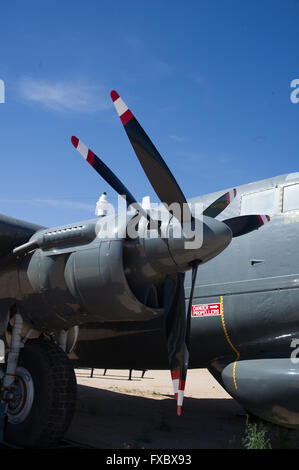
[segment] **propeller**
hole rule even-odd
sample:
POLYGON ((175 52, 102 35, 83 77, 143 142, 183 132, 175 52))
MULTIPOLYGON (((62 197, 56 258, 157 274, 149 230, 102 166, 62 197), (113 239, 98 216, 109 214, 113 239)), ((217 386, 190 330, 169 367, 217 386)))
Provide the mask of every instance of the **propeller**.
POLYGON ((209 206, 204 210, 203 215, 215 218, 217 216, 229 205, 236 196, 237 192, 236 189, 232 189, 231 191, 227 192, 221 196, 209 206))
MULTIPOLYGON (((192 303, 198 265, 201 261, 199 257, 193 256, 187 267, 179 267, 179 263, 175 265, 175 271, 167 275, 164 284, 164 314, 169 363, 174 390, 175 397, 177 401, 177 414, 181 414, 190 350, 190 330, 192 303), (184 284, 185 274, 179 270, 185 270, 192 269, 191 286, 188 308, 186 310, 184 284)), ((179 205, 180 214, 174 212, 174 216, 180 223, 195 222, 185 197, 177 182, 163 159, 132 113, 116 91, 111 91, 111 97, 114 105, 140 163, 146 175, 162 203, 168 207, 175 203, 179 205)), ((232 189, 221 196, 202 212, 211 227, 218 227, 218 232, 229 234, 228 242, 215 252, 219 253, 230 241, 231 236, 239 236, 258 228, 271 219, 267 216, 242 216, 211 223, 231 202, 236 196, 236 189, 232 189)), ((124 195, 129 204, 134 203, 141 214, 149 220, 149 216, 127 189, 108 167, 89 149, 77 138, 73 136, 71 140, 75 147, 91 165, 120 195, 124 195)), ((214 231, 208 228, 209 235, 207 240, 211 240, 211 253, 215 247, 213 240, 217 239, 220 247, 221 243, 214 231)))
POLYGON ((111 95, 114 105, 138 159, 145 173, 161 202, 169 206, 174 203, 179 204, 180 208, 181 221, 190 221, 192 217, 190 210, 185 197, 174 177, 163 159, 156 148, 132 113, 116 91, 112 90, 111 95))
POLYGON ((231 230, 233 234, 233 237, 237 237, 248 233, 259 228, 270 221, 270 217, 267 215, 243 215, 245 216, 240 216, 224 220, 223 221, 231 230))
MULTIPOLYGON (((270 217, 267 215, 245 215, 223 220, 222 221, 231 229, 233 237, 237 237, 251 232, 259 228, 266 223, 270 221, 270 217)), ((215 218, 230 204, 237 194, 236 188, 231 190, 232 191, 227 192, 221 196, 203 211, 203 215, 215 218)))
MULTIPOLYGON (((181 415, 182 404, 188 365, 190 345, 190 328, 193 294, 198 264, 192 267, 192 281, 188 309, 186 313, 185 304, 184 273, 179 273, 175 281, 171 276, 166 279, 164 290, 164 299, 165 321, 169 363, 174 387, 174 391, 177 402, 177 414, 181 415)), ((162 157, 133 114, 126 104, 114 89, 111 93, 112 101, 138 159, 144 171, 161 202, 170 205, 176 202, 180 207, 180 222, 189 221, 193 218, 185 197, 177 182, 162 157)), ((233 237, 241 235, 256 228, 257 221, 261 222, 265 216, 254 216, 256 221, 243 217, 228 219, 223 222, 231 229, 233 237)), ((216 199, 203 213, 204 216, 214 218, 226 208, 237 195, 235 188, 216 199)))
POLYGON ((170 369, 175 398, 177 402, 177 415, 181 415, 190 352, 190 324, 193 295, 196 277, 198 267, 198 263, 194 263, 192 270, 192 276, 190 296, 187 310, 186 312, 184 281, 185 273, 179 273, 176 278, 171 277, 167 277, 164 288, 164 310, 165 326, 170 369))

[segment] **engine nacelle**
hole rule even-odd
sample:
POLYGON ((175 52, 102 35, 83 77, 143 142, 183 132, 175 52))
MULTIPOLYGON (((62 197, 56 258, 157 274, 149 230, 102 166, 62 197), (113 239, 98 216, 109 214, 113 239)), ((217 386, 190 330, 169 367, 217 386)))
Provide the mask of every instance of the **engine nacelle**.
MULTIPOLYGON (((44 330, 54 330, 67 329, 74 325, 92 322, 102 322, 139 321, 150 320, 162 314, 162 310, 155 308, 151 308, 139 301, 129 286, 125 275, 123 263, 123 249, 124 237, 112 238, 96 237, 92 242, 74 247, 38 250, 20 259, 19 274, 19 293, 18 297, 20 312, 32 322, 37 329, 44 330)), ((100 224, 97 219, 94 224, 100 224)), ((96 227, 99 233, 101 227, 96 227)))
POLYGON ((52 330, 68 329, 75 325, 96 322, 117 322, 150 320, 162 314, 163 302, 163 287, 166 277, 191 269, 192 263, 204 263, 220 252, 230 243, 232 235, 231 230, 223 223, 208 217, 203 217, 202 230, 202 243, 195 247, 185 247, 193 239, 184 231, 175 236, 175 226, 180 225, 175 219, 167 222, 165 232, 161 232, 159 228, 152 239, 147 220, 143 218, 137 225, 138 229, 135 240, 128 236, 129 224, 135 225, 134 214, 125 213, 118 216, 109 216, 59 228, 40 231, 18 250, 20 256, 19 277, 19 293, 18 297, 20 313, 33 323, 36 329, 45 330, 52 330), (33 252, 25 253, 33 247, 38 248, 33 252))

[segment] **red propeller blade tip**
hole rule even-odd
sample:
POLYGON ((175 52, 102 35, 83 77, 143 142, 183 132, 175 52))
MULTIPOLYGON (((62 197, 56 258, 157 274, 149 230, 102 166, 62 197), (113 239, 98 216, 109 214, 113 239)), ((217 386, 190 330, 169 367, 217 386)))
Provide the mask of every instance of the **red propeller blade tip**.
POLYGON ((75 148, 77 148, 79 143, 79 139, 77 137, 73 136, 71 137, 71 141, 75 148))
POLYGON ((180 416, 181 416, 182 410, 182 406, 178 405, 180 406, 177 406, 177 415, 180 416))
POLYGON ((236 196, 237 195, 237 191, 234 187, 234 189, 228 192, 227 195, 227 205, 229 205, 236 196))
POLYGON ((73 145, 90 165, 93 166, 96 158, 95 154, 81 141, 76 137, 74 136, 72 136, 71 140, 73 145))
POLYGON ((124 102, 120 97, 118 93, 114 90, 110 92, 110 94, 117 112, 120 118, 123 125, 124 126, 134 117, 133 115, 127 106, 124 102))
POLYGON ((179 381, 180 370, 174 370, 172 371, 171 372, 171 376, 173 385, 174 393, 174 397, 177 402, 178 397, 178 393, 179 381))
POLYGON ((119 98, 119 94, 114 90, 112 90, 110 94, 113 102, 114 102, 119 98))
POLYGON ((270 217, 267 215, 258 215, 258 218, 261 226, 269 222, 270 222, 270 217))

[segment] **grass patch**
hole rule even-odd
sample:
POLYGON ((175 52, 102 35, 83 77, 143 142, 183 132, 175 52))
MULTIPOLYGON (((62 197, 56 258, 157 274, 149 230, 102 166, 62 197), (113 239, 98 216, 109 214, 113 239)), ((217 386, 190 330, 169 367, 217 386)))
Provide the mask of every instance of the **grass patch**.
POLYGON ((245 449, 270 449, 272 448, 270 440, 266 435, 268 432, 264 425, 260 421, 260 423, 253 422, 253 423, 249 421, 249 417, 250 416, 246 415, 246 426, 244 438, 242 440, 242 444, 245 449))

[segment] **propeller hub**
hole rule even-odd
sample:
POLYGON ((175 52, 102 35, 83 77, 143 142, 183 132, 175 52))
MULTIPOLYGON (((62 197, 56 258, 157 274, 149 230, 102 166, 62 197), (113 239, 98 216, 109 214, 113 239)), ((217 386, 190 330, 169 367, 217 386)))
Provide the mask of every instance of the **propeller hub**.
POLYGON ((139 238, 134 241, 127 240, 125 247, 125 261, 126 273, 131 282, 130 285, 162 284, 168 275, 185 272, 191 269, 192 265, 196 262, 202 264, 214 257, 224 250, 230 242, 232 237, 232 233, 229 227, 221 221, 205 216, 200 220, 193 219, 191 225, 185 224, 182 226, 174 217, 168 222, 167 226, 163 228, 163 223, 159 229, 149 230, 147 220, 141 219, 139 226, 139 238))
POLYGON ((229 244, 232 237, 232 233, 228 226, 218 220, 203 215, 202 219, 193 219, 191 225, 191 230, 187 223, 187 229, 185 229, 186 224, 183 225, 181 238, 174 236, 174 231, 178 229, 179 222, 174 219, 172 223, 169 227, 169 231, 168 244, 171 255, 179 271, 182 272, 189 270, 194 261, 198 261, 201 265, 214 257, 224 250, 229 244))

